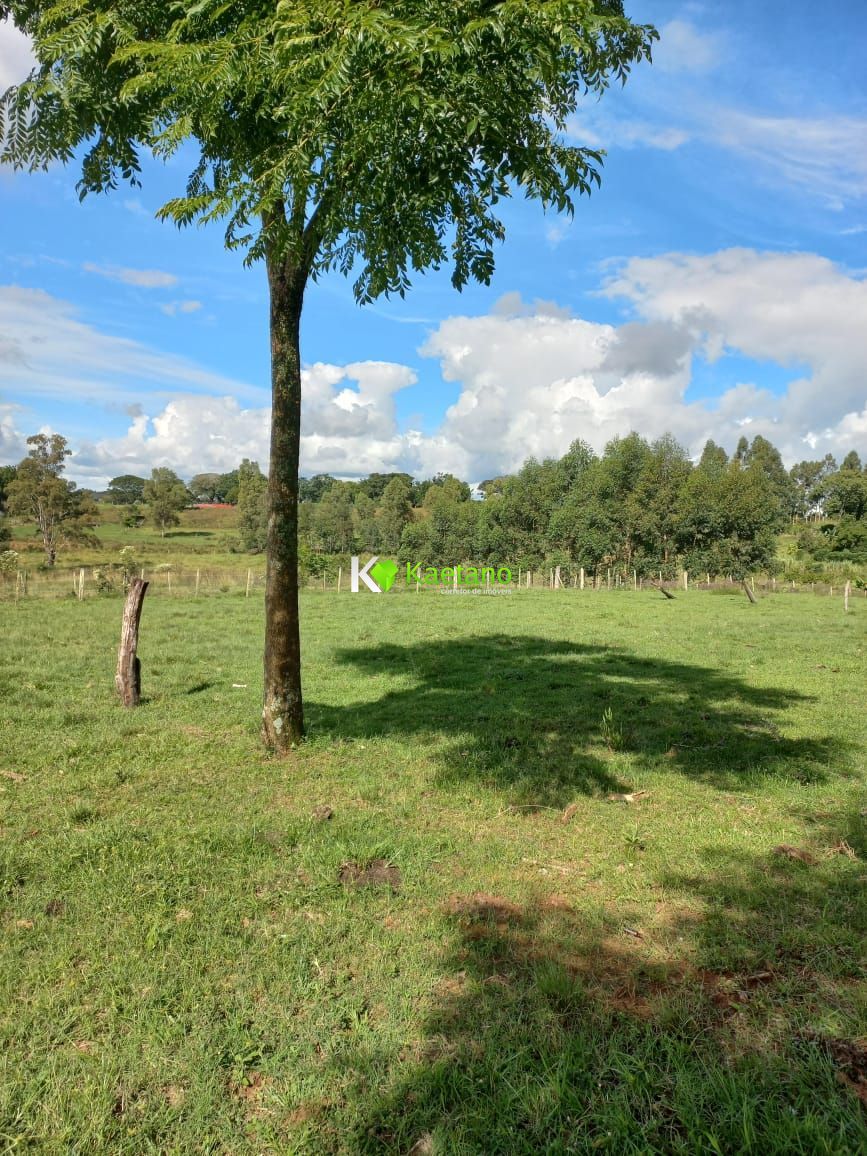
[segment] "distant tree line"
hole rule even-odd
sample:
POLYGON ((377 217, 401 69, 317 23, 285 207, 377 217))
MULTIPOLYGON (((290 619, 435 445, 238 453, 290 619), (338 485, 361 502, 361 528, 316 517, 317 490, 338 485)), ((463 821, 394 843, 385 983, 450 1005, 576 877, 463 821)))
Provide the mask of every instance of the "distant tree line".
POLYGON ((299 511, 303 547, 311 554, 390 553, 402 560, 440 566, 462 561, 536 568, 543 566, 584 567, 589 573, 608 567, 643 576, 670 575, 681 566, 695 573, 738 576, 773 568, 778 534, 794 523, 800 527, 798 540, 816 556, 867 562, 867 475, 856 452, 848 454, 839 468, 833 458, 801 463, 787 472, 777 449, 765 438, 741 439, 732 457, 710 440, 696 465, 670 434, 651 442, 634 433, 611 440, 599 456, 584 442, 576 441, 562 458, 527 461, 517 473, 482 481, 474 502, 468 484, 446 474, 419 484, 406 474, 376 475, 357 483, 321 477, 308 480, 309 492, 299 511))
MULTIPOLYGON (((575 441, 563 457, 527 461, 517 473, 483 480, 473 495, 469 484, 445 472, 420 482, 407 473, 374 473, 356 482, 321 474, 300 480, 299 536, 307 568, 315 570, 325 556, 378 552, 436 567, 461 562, 538 568, 544 566, 584 567, 590 574, 604 567, 649 577, 684 567, 692 572, 739 576, 773 568, 778 533, 794 527, 801 552, 814 559, 867 562, 867 470, 854 450, 839 465, 830 455, 785 469, 778 450, 763 436, 740 440, 732 456, 709 440, 696 464, 670 434, 651 442, 634 433, 610 441, 600 456, 582 441, 575 441)), ((102 499, 123 506, 123 520, 132 527, 149 520, 162 534, 178 522, 181 509, 200 502, 237 505, 237 549, 256 553, 265 549, 267 479, 256 462, 247 459, 229 473, 198 473, 186 484, 172 469, 157 467, 148 479, 126 474, 112 479, 102 499)), ((82 539, 96 522, 97 510, 90 495, 62 477, 69 451, 62 436, 41 434, 29 439, 30 453, 17 467, 0 467, 0 511, 32 519, 40 530, 48 564, 53 566, 59 544, 82 539)), ((0 547, 9 534, 0 517, 0 547)))

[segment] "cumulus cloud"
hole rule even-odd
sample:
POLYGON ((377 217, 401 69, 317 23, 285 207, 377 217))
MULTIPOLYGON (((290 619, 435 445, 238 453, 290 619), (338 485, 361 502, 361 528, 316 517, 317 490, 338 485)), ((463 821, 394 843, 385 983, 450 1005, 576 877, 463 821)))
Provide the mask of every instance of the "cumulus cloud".
MULTIPOLYGON (((266 465, 269 454, 270 407, 243 408, 233 396, 213 397, 186 395, 175 398, 151 416, 140 406, 128 407, 131 422, 124 437, 103 439, 78 446, 69 468, 70 476, 98 488, 116 473, 148 474, 155 466, 169 466, 185 477, 204 470, 223 472, 233 469, 244 456, 266 465)), ((417 380, 411 368, 393 363, 368 361, 340 367, 319 362, 303 371, 302 442, 301 446, 302 468, 308 472, 329 472, 353 477, 384 469, 404 469, 406 461, 416 461, 415 445, 418 435, 397 432, 393 395, 417 380)))
POLYGON ((608 296, 628 298, 645 320, 690 327, 712 356, 729 348, 751 358, 794 368, 808 367, 807 376, 795 375, 782 398, 755 397, 756 408, 784 415, 792 429, 830 428, 845 414, 862 409, 867 398, 863 366, 867 356, 867 281, 844 271, 828 259, 812 254, 762 253, 747 249, 731 249, 703 256, 678 254, 630 260, 606 285, 608 296))
POLYGON ((841 454, 863 442, 867 405, 863 366, 867 358, 867 282, 815 254, 776 254, 734 249, 703 256, 680 254, 629 260, 607 282, 604 293, 629 303, 637 317, 619 326, 603 325, 524 304, 511 294, 486 317, 454 317, 440 324, 421 351, 440 360, 444 378, 461 383, 461 394, 438 432, 446 467, 473 478, 515 468, 529 455, 561 454, 573 438, 582 437, 599 450, 609 438, 635 429, 652 438, 670 430, 695 454, 709 436, 732 448, 743 431, 770 437, 790 463, 814 452, 841 454), (718 360, 721 376, 729 353, 756 360, 756 382, 735 380, 714 399, 693 402, 688 396, 695 355, 718 360), (782 392, 761 386, 762 362, 789 369, 792 376, 782 392))
POLYGON ((158 270, 140 269, 115 266, 103 266, 87 262, 83 266, 84 271, 92 273, 114 281, 142 288, 165 288, 174 286, 178 281, 178 277, 170 273, 158 270))

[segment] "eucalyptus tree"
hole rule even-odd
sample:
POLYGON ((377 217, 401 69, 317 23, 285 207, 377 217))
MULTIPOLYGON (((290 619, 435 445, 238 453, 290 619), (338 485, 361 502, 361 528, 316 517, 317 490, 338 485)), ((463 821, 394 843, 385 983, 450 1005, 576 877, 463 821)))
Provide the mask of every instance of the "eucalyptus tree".
POLYGON ((601 152, 570 141, 565 131, 583 96, 600 94, 650 53, 655 30, 629 20, 616 0, 234 0, 0 0, 0 11, 31 37, 37 65, 28 80, 7 92, 3 100, 4 157, 31 169, 80 158, 82 196, 138 181, 143 151, 165 158, 192 145, 197 157, 184 190, 162 207, 159 215, 180 225, 224 219, 227 245, 245 250, 247 261, 265 260, 269 288, 272 394, 263 730, 268 744, 285 751, 303 734, 297 592, 297 509, 301 400, 300 318, 307 282, 333 269, 354 273, 355 296, 363 303, 385 293, 406 293, 412 272, 450 264, 455 287, 492 278, 495 246, 505 235, 496 205, 516 190, 562 212, 573 212, 573 198, 600 181, 601 152))

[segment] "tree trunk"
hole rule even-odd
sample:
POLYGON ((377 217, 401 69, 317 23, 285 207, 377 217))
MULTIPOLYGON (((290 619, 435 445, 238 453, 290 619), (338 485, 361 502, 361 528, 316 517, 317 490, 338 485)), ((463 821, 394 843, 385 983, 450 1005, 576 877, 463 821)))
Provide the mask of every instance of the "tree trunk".
POLYGON ((264 743, 283 754, 299 742, 303 735, 303 717, 298 592, 298 476, 300 441, 301 393, 300 322, 306 275, 296 270, 287 260, 267 255, 270 304, 272 406, 270 456, 268 487, 267 566, 266 572, 263 731, 264 743))
POLYGON ((139 706, 141 689, 140 662, 137 655, 138 632, 143 601, 149 583, 137 578, 130 581, 123 616, 121 637, 115 681, 116 688, 125 707, 139 706))

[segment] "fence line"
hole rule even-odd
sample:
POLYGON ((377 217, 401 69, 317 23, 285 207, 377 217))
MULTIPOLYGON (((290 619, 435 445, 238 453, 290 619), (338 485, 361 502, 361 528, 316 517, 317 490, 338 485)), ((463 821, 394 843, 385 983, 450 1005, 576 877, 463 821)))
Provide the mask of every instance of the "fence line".
MULTIPOLYGON (((646 593, 664 586, 683 596, 699 591, 742 593, 741 582, 728 575, 695 577, 682 570, 643 576, 636 569, 588 568, 562 564, 543 570, 514 568, 510 588, 516 592, 535 591, 586 593, 646 593)), ((26 598, 70 598, 80 601, 99 596, 125 593, 125 580, 119 569, 99 565, 46 571, 25 569, 0 573, 0 600, 18 602, 26 598)), ((162 565, 150 568, 137 566, 135 576, 150 581, 149 597, 195 598, 237 594, 248 599, 265 591, 265 572, 250 568, 198 567, 194 569, 162 565)), ((749 576, 753 591, 766 595, 810 594, 833 597, 835 591, 847 599, 867 595, 867 587, 855 584, 844 570, 820 582, 779 581, 775 576, 749 576)), ((334 565, 302 580, 302 588, 321 593, 348 593, 348 583, 343 582, 343 565, 334 565)), ((436 589, 417 582, 407 586, 408 593, 436 589)))

